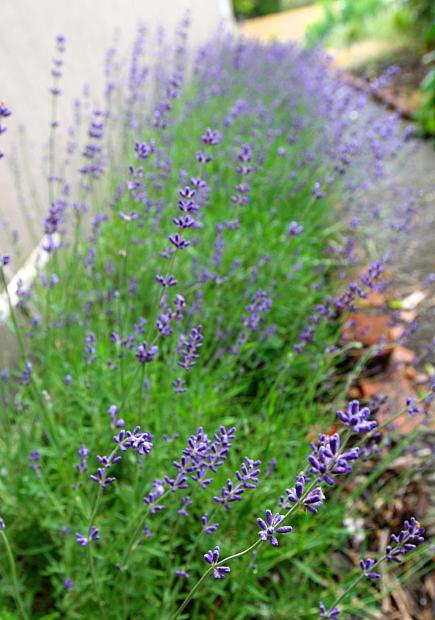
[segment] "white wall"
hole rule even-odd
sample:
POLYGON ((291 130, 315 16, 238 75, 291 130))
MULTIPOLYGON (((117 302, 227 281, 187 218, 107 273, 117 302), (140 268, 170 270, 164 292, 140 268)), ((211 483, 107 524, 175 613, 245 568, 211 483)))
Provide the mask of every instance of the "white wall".
MULTIPOLYGON (((51 61, 54 55, 54 37, 62 33, 66 38, 65 66, 62 81, 63 94, 60 100, 60 121, 64 128, 69 124, 73 99, 81 94, 84 84, 90 84, 92 92, 91 100, 98 101, 102 85, 103 63, 105 52, 113 43, 115 30, 119 31, 120 48, 126 50, 131 45, 137 24, 140 20, 152 28, 161 23, 170 34, 189 8, 192 16, 190 41, 195 44, 203 41, 218 29, 222 21, 231 24, 230 0, 0 0, 0 101, 4 101, 14 114, 5 121, 9 131, 0 136, 0 148, 6 155, 0 162, 0 216, 9 220, 12 228, 19 232, 24 250, 23 258, 33 245, 31 237, 27 232, 26 219, 34 220, 37 231, 41 231, 40 223, 48 206, 48 198, 42 162, 42 158, 48 139, 50 112, 51 61), (23 200, 18 200, 11 165, 16 158, 19 162, 19 169, 29 171, 23 178, 25 190, 23 200), (24 142, 21 127, 25 128, 26 138, 24 142)), ((0 229, 0 254, 8 250, 10 245, 7 233, 0 229)))

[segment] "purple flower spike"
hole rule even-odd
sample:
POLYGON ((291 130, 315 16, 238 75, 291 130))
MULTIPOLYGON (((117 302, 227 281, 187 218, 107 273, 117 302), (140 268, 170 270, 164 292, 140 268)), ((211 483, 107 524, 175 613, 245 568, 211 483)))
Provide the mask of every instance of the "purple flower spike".
POLYGON ((284 516, 277 513, 275 515, 268 509, 265 514, 265 521, 261 518, 256 519, 260 529, 258 535, 263 542, 269 541, 272 546, 278 546, 278 540, 274 534, 281 534, 290 533, 294 529, 290 526, 284 526, 278 527, 279 523, 281 523, 284 518, 284 516))
POLYGON ((5 118, 9 117, 12 113, 11 111, 7 106, 2 103, 0 103, 0 117, 5 118))
POLYGON ((66 578, 63 583, 65 590, 69 592, 70 591, 74 588, 73 587, 74 584, 72 579, 66 578))
POLYGON ((33 450, 28 458, 30 467, 35 473, 39 474, 39 473, 41 469, 40 458, 40 454, 38 450, 33 450))
POLYGON ((198 325, 197 327, 192 328, 189 336, 185 342, 183 347, 181 351, 183 355, 183 359, 177 364, 184 369, 187 373, 196 364, 196 360, 200 358, 198 351, 198 349, 202 347, 203 343, 202 326, 198 325))
POLYGON ((213 146, 220 144, 222 140, 222 136, 218 130, 213 130, 209 128, 207 128, 205 132, 201 135, 201 139, 204 143, 208 145, 213 146))
POLYGON ((298 224, 298 222, 294 221, 291 221, 287 230, 287 234, 290 236, 298 236, 303 232, 304 228, 302 225, 298 224))
POLYGON ((420 413, 420 410, 415 399, 409 396, 406 400, 406 404, 408 413, 412 416, 414 416, 420 413))
POLYGON ((150 492, 144 499, 144 503, 147 504, 149 510, 152 515, 160 511, 164 510, 164 506, 157 503, 158 498, 163 495, 163 489, 155 486, 155 490, 150 492))
POLYGON ((245 490, 253 489, 257 487, 259 483, 259 477, 260 471, 259 466, 262 462, 258 460, 255 461, 246 456, 241 466, 241 472, 236 470, 236 476, 238 481, 235 485, 229 478, 221 491, 221 496, 216 496, 213 498, 215 502, 222 504, 227 510, 231 509, 231 502, 240 501, 245 490))
POLYGON ((179 569, 175 570, 175 572, 176 575, 185 579, 189 579, 189 573, 182 569, 179 569))
POLYGON ((219 528, 219 524, 217 523, 209 523, 209 516, 206 512, 201 518, 201 521, 204 533, 207 535, 211 535, 213 533, 219 528))
POLYGON ((158 351, 158 346, 154 345, 148 347, 148 343, 144 341, 140 344, 138 346, 136 357, 140 364, 151 363, 154 359, 154 358, 158 351))
POLYGON ((340 614, 340 610, 337 606, 333 607, 329 613, 322 601, 319 605, 320 612, 320 618, 323 618, 333 620, 337 620, 340 614))
POLYGON ((311 443, 312 451, 308 458, 312 473, 318 476, 318 481, 323 481, 330 485, 334 485, 334 475, 348 475, 352 470, 352 464, 360 457, 360 451, 358 447, 340 453, 340 435, 336 433, 331 436, 320 434, 318 438, 319 440, 317 444, 311 443))
POLYGON ((220 553, 220 548, 216 545, 214 549, 209 551, 203 556, 205 561, 209 564, 214 568, 213 575, 215 579, 223 579, 230 571, 230 567, 226 566, 216 566, 219 561, 220 553))
POLYGON ((169 236, 169 241, 178 249, 184 249, 190 246, 190 242, 184 239, 177 233, 169 236))
MULTIPOLYGON (((147 432, 142 432, 140 426, 136 426, 132 431, 126 430, 122 430, 118 435, 113 437, 113 441, 119 445, 120 449, 124 452, 129 449, 135 450, 140 456, 149 455, 153 446, 153 435, 147 432)), ((112 463, 117 462, 113 458, 112 463)))
POLYGON ((177 283, 177 281, 173 275, 164 276, 157 274, 155 277, 155 279, 163 288, 175 286, 177 283))
POLYGON ((90 530, 89 531, 88 537, 85 536, 79 533, 76 533, 76 542, 83 547, 87 547, 90 542, 100 540, 99 531, 95 526, 91 526, 90 530))
POLYGON ((91 331, 85 338, 85 348, 84 359, 85 363, 90 364, 96 362, 96 339, 95 334, 91 331))
POLYGON ((185 393, 187 390, 186 386, 186 382, 181 378, 176 378, 172 383, 173 388, 173 392, 177 394, 185 393))
MULTIPOLYGON (((305 490, 305 485, 307 481, 306 477, 302 473, 298 475, 294 488, 286 489, 287 499, 281 497, 280 506, 287 509, 291 506, 288 504, 295 504, 300 502, 305 490)), ((308 493, 308 495, 301 502, 304 507, 313 514, 317 514, 318 510, 322 505, 325 497, 321 487, 316 487, 308 493)))
POLYGON ((87 467, 87 460, 89 456, 89 451, 84 444, 82 444, 77 451, 77 456, 79 457, 80 461, 77 465, 76 463, 76 468, 79 474, 81 474, 87 472, 88 468, 87 467))
POLYGON ((410 551, 414 550, 418 544, 424 542, 424 535, 425 529, 421 527, 418 521, 413 517, 408 521, 404 521, 404 527, 398 535, 392 534, 390 543, 386 548, 386 557, 387 561, 393 561, 399 564, 401 563, 401 556, 405 555, 410 551))
POLYGON ((136 142, 135 147, 135 152, 138 158, 138 159, 145 160, 155 151, 155 142, 156 141, 152 140, 149 144, 145 143, 140 143, 136 142))
POLYGON ((91 526, 90 530, 89 531, 89 537, 91 541, 95 541, 100 539, 98 527, 97 529, 95 526, 91 526))
POLYGON ((357 433, 365 433, 374 430, 377 426, 377 422, 373 420, 369 420, 371 413, 370 409, 367 407, 360 408, 360 403, 356 400, 354 400, 349 403, 346 413, 340 410, 337 413, 337 417, 343 422, 345 426, 352 428, 357 433))
POLYGON ((83 535, 79 533, 74 534, 76 538, 76 542, 83 547, 86 547, 88 544, 88 538, 83 535))
POLYGON ((371 569, 375 566, 376 563, 374 559, 368 558, 366 560, 362 559, 360 561, 360 566, 367 578, 371 580, 377 580, 380 578, 380 574, 372 571, 371 569))

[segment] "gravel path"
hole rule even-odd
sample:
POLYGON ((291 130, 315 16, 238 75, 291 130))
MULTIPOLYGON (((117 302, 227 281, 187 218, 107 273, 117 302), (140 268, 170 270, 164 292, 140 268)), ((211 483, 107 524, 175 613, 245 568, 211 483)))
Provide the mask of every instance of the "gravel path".
MULTIPOLYGON (((415 227, 411 234, 401 234, 394 250, 394 261, 391 267, 391 280, 396 299, 402 299, 416 291, 423 291, 427 296, 417 308, 418 329, 411 338, 408 344, 419 356, 425 355, 425 359, 435 365, 435 146, 428 141, 414 141, 405 156, 391 162, 386 171, 385 183, 390 187, 395 185, 409 188, 418 194, 416 205, 415 227), (426 349, 433 340, 434 347, 430 352, 426 349)), ((374 194, 380 205, 388 207, 393 200, 391 193, 385 189, 384 184, 380 183, 377 187, 374 194)))

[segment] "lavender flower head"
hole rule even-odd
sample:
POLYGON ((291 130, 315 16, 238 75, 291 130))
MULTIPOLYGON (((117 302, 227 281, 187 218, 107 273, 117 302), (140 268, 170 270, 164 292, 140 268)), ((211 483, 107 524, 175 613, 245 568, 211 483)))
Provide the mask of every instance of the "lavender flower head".
POLYGON ((147 432, 142 432, 140 426, 136 426, 132 431, 126 430, 122 430, 118 435, 113 437, 113 441, 118 444, 121 451, 125 451, 128 449, 133 449, 141 456, 150 454, 153 446, 153 435, 147 432))
POLYGON ((203 488, 209 485, 213 478, 207 476, 209 471, 216 473, 218 468, 223 465, 227 456, 229 450, 232 446, 232 440, 235 435, 235 426, 228 429, 221 425, 218 432, 214 434, 214 441, 210 440, 201 426, 196 433, 189 438, 187 447, 183 451, 180 459, 172 462, 177 471, 175 478, 165 477, 165 481, 172 492, 188 488, 188 479, 189 477, 203 488))
MULTIPOLYGON (((2 118, 6 118, 10 116, 12 113, 11 111, 4 103, 0 102, 0 135, 6 132, 6 127, 2 126, 1 121, 2 118)), ((0 159, 4 156, 3 152, 0 151, 0 159)))
POLYGON ((215 579, 223 579, 226 575, 230 573, 230 567, 226 566, 216 566, 219 561, 220 553, 220 548, 216 545, 214 549, 209 551, 203 556, 205 561, 209 564, 214 568, 213 575, 215 579))
MULTIPOLYGON (((113 441, 117 444, 120 451, 124 452, 130 449, 136 451, 139 456, 144 456, 149 454, 153 446, 153 436, 147 432, 141 432, 140 426, 136 426, 133 431, 125 430, 121 430, 119 434, 113 437, 113 441)), ((92 474, 90 477, 91 480, 99 484, 102 489, 116 481, 115 476, 107 476, 107 470, 120 461, 122 457, 114 450, 109 457, 105 456, 97 456, 97 459, 101 466, 97 470, 96 474, 92 474)))
POLYGON ((257 522, 260 528, 258 535, 263 542, 269 541, 273 547, 279 545, 276 534, 283 534, 290 533, 294 529, 290 526, 278 526, 284 520, 284 516, 277 513, 274 516, 271 510, 267 509, 265 515, 265 520, 258 518, 257 522))
POLYGON ((9 117, 12 113, 11 111, 4 103, 0 102, 0 117, 5 118, 9 117))
POLYGON ((380 578, 380 574, 372 571, 372 570, 376 563, 375 560, 371 559, 372 558, 369 558, 365 559, 361 559, 360 562, 360 566, 364 573, 367 578, 371 580, 377 580, 380 578))
POLYGON ((96 349, 95 347, 96 343, 96 339, 95 334, 91 331, 85 338, 85 348, 84 359, 85 363, 90 364, 96 362, 96 349))
POLYGON ((90 542, 92 542, 96 541, 100 539, 98 527, 97 529, 95 526, 91 526, 89 530, 89 533, 87 537, 79 533, 76 533, 76 542, 83 547, 87 547, 90 542))
POLYGON ((358 447, 352 448, 344 452, 340 453, 340 435, 336 433, 331 436, 320 434, 318 444, 311 443, 312 451, 308 458, 312 473, 318 476, 318 481, 323 481, 330 485, 334 485, 334 475, 348 475, 352 470, 352 464, 360 457, 360 450, 358 447))
POLYGON ((222 504, 227 510, 231 509, 231 503, 237 501, 241 501, 242 496, 247 489, 253 489, 257 487, 259 482, 258 477, 260 473, 259 465, 262 463, 258 460, 253 460, 246 456, 241 466, 241 471, 236 471, 236 476, 238 481, 235 485, 232 480, 228 479, 225 486, 221 490, 221 496, 216 496, 213 498, 215 502, 222 504))
POLYGON ((73 589, 74 584, 72 579, 68 578, 66 578, 63 583, 65 590, 69 592, 70 591, 73 589))
POLYGON ((345 426, 352 428, 355 433, 365 433, 374 430, 377 426, 377 422, 373 420, 369 420, 371 413, 370 409, 367 407, 360 408, 360 404, 358 400, 354 400, 349 403, 346 411, 339 410, 337 413, 337 417, 343 422, 345 426))
POLYGON ((185 342, 181 351, 183 355, 183 359, 177 363, 187 372, 196 364, 196 360, 200 358, 198 351, 203 345, 202 325, 198 325, 192 329, 189 336, 185 342))
POLYGON ((158 351, 158 346, 154 345, 149 346, 145 341, 138 345, 136 357, 140 364, 151 363, 154 359, 158 351))
POLYGON ((80 461, 77 465, 76 463, 76 468, 79 474, 85 473, 87 470, 87 460, 89 456, 89 451, 86 446, 82 444, 77 451, 77 456, 79 457, 80 461))
POLYGON ((304 228, 302 225, 298 224, 299 223, 295 221, 291 221, 289 225, 287 230, 287 234, 290 236, 298 236, 303 232, 304 228))
POLYGON ((425 529, 421 527, 418 521, 413 516, 409 521, 405 520, 403 528, 398 535, 392 534, 391 537, 390 543, 386 548, 386 557, 387 561, 393 561, 399 564, 401 563, 401 557, 405 555, 410 551, 414 550, 418 544, 424 542, 424 537, 425 529))
POLYGON ((215 146, 221 143, 222 139, 222 136, 218 130, 213 130, 209 128, 207 128, 205 132, 201 135, 201 139, 203 143, 211 146, 215 146))
POLYGON ((41 466, 40 461, 40 452, 37 450, 33 450, 30 455, 29 458, 29 465, 32 470, 38 475, 40 475, 41 466))
POLYGON ((340 610, 337 606, 333 607, 329 613, 322 601, 319 605, 320 612, 320 618, 323 618, 333 620, 337 620, 340 614, 340 610))
POLYGON ((175 574, 178 576, 183 578, 187 580, 190 576, 188 572, 187 572, 183 569, 177 569, 176 571, 175 569, 175 574))
POLYGON ((219 523, 209 523, 209 516, 206 512, 201 518, 201 522, 203 530, 206 535, 210 535, 219 528, 219 523))
POLYGON ((306 476, 302 473, 297 476, 296 482, 294 487, 290 489, 286 489, 287 498, 281 497, 280 506, 287 509, 293 504, 301 503, 303 507, 313 514, 317 514, 318 510, 323 504, 325 497, 321 487, 317 487, 311 490, 301 502, 301 500, 305 492, 305 487, 307 480, 306 476))

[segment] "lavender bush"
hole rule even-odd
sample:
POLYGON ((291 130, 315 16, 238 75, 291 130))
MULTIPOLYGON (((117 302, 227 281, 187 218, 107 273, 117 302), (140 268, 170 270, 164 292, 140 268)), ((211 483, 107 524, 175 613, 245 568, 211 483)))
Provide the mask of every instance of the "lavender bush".
MULTIPOLYGON (((342 481, 351 479, 362 462, 383 450, 384 436, 371 409, 356 401, 345 404, 346 384, 334 371, 353 344, 340 341, 340 319, 372 290, 381 287, 386 256, 369 255, 365 225, 383 218, 388 242, 410 225, 413 211, 409 192, 399 192, 395 214, 385 214, 368 199, 370 187, 385 173, 386 162, 404 149, 408 133, 394 116, 374 111, 364 96, 353 92, 321 53, 278 43, 266 47, 222 35, 191 55, 187 52, 187 19, 170 42, 160 33, 151 41, 158 51, 151 64, 144 54, 147 29, 139 28, 128 64, 111 48, 105 62, 106 87, 99 109, 78 100, 65 152, 57 128, 67 42, 58 36, 53 70, 52 109, 47 177, 49 204, 44 224, 44 249, 51 259, 30 288, 18 287, 19 305, 9 311, 21 352, 15 367, 2 370, 2 463, 0 521, 6 571, 0 587, 3 618, 208 618, 339 618, 353 611, 360 618, 351 589, 365 597, 381 578, 380 567, 395 564, 423 542, 423 528, 412 518, 375 559, 360 545, 361 565, 339 585, 329 557, 350 539, 342 519, 352 507, 341 500, 342 481), (316 427, 318 439, 306 440, 316 427)), ((0 272, 6 290, 9 256, 4 255, 0 272)), ((419 562, 428 565, 423 544, 419 562)))

